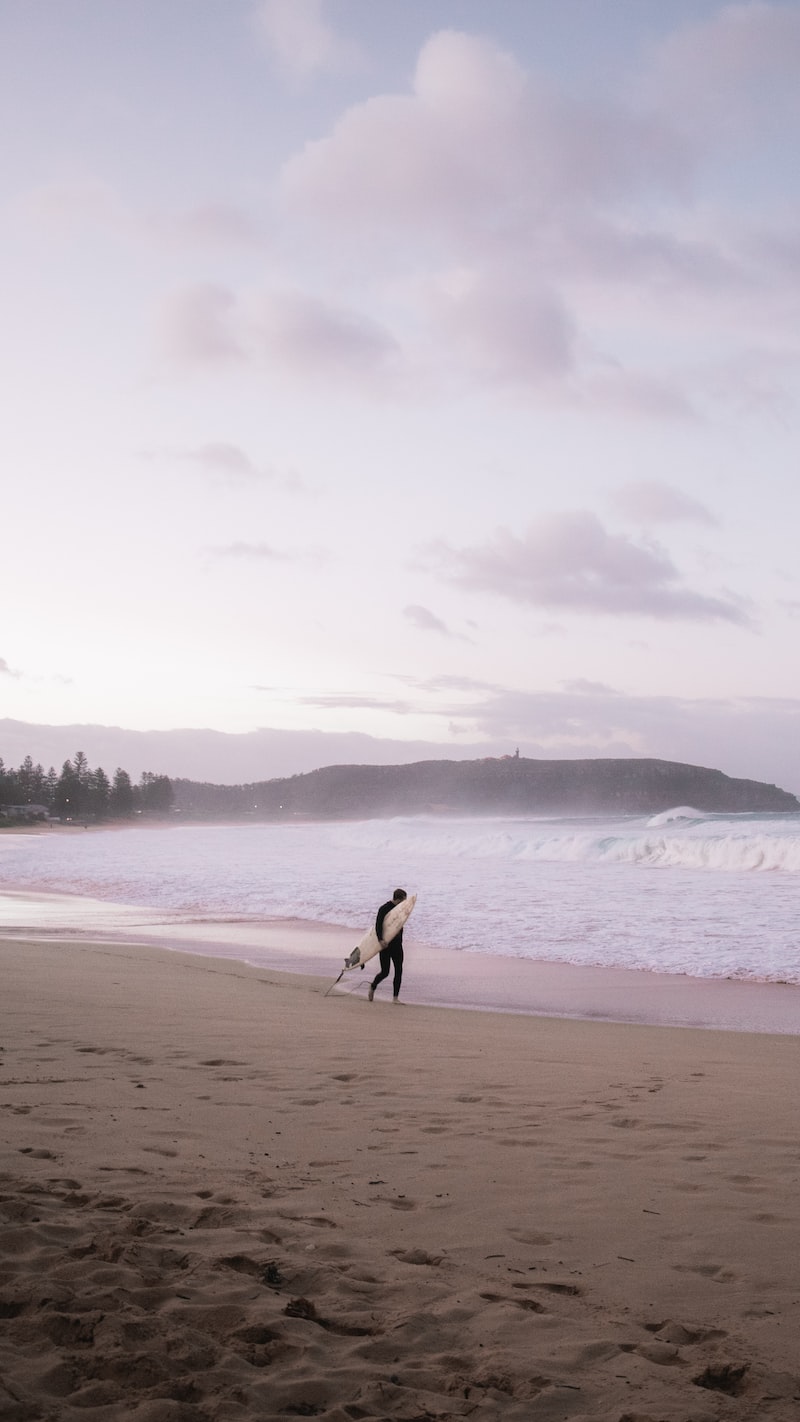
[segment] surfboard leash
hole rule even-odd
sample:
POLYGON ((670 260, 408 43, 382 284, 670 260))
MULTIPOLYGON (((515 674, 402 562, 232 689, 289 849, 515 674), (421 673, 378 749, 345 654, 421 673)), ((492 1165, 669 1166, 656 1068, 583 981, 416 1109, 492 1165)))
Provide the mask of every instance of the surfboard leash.
POLYGON ((330 984, 330 985, 323 996, 327 996, 332 990, 340 981, 343 976, 346 969, 344 967, 340 972, 337 978, 334 982, 330 984))

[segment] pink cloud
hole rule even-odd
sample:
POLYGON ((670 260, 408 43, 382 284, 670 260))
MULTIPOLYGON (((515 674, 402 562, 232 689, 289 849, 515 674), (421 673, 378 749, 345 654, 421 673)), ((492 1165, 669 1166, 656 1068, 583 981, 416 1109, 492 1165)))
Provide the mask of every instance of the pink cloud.
POLYGON ((420 51, 411 93, 376 96, 348 110, 326 138, 312 142, 286 164, 282 177, 283 198, 290 208, 319 214, 346 227, 366 222, 390 225, 400 222, 426 228, 470 224, 475 230, 489 232, 549 227, 555 210, 645 190, 672 189, 684 181, 687 156, 681 144, 659 119, 635 114, 609 103, 574 101, 536 86, 513 58, 488 40, 447 30, 433 36, 420 51))
POLYGON ((686 521, 712 526, 718 525, 718 520, 705 505, 669 485, 656 481, 631 481, 615 491, 612 497, 615 506, 619 512, 637 522, 647 524, 686 521))
POLYGON ((566 512, 542 516, 532 522, 521 538, 502 527, 484 544, 455 550, 442 542, 430 551, 447 580, 463 588, 492 593, 518 603, 541 607, 557 607, 579 613, 647 616, 659 619, 703 621, 723 620, 745 626, 748 620, 742 608, 730 599, 710 597, 682 586, 678 572, 665 551, 654 544, 641 545, 626 537, 608 533, 594 514, 586 512, 566 512))
POLYGON ((244 354, 236 330, 236 303, 232 292, 225 287, 209 283, 194 286, 175 293, 166 304, 161 316, 162 339, 168 354, 179 360, 194 364, 219 365, 241 360, 244 354))
POLYGON ((254 247, 263 248, 266 243, 266 234, 259 222, 245 209, 221 202, 207 202, 179 213, 167 219, 159 216, 155 219, 156 228, 174 235, 181 239, 211 247, 254 247))
POLYGON ((301 292, 285 290, 258 296, 246 294, 237 299, 231 289, 207 283, 171 295, 161 313, 161 339, 168 355, 180 363, 220 366, 236 361, 270 366, 283 375, 305 378, 321 377, 343 381, 355 378, 368 384, 391 376, 400 356, 399 346, 391 334, 369 316, 301 292))
POLYGON ((263 353, 283 366, 288 365, 301 372, 331 375, 376 374, 387 367, 398 353, 398 347, 393 337, 375 321, 359 313, 302 293, 281 292, 269 295, 258 303, 253 324, 255 339, 263 353))
POLYGON ((764 124, 782 124, 790 114, 800 113, 800 11, 795 4, 777 4, 753 1, 723 6, 708 19, 682 26, 660 43, 644 87, 648 99, 656 98, 679 125, 693 127, 704 145, 712 134, 750 135, 764 124))
POLYGON ((220 474, 231 480, 249 480, 262 478, 264 472, 256 466, 247 454, 237 445, 223 441, 211 441, 194 448, 180 451, 179 457, 212 473, 220 474))
POLYGON ((281 552, 265 542, 234 541, 231 544, 212 547, 208 551, 218 556, 239 559, 262 561, 287 561, 291 555, 281 552))
POLYGON ((445 623, 428 609, 420 605, 409 605, 404 608, 403 615, 418 629, 426 631, 433 631, 446 636, 452 635, 445 623))
POLYGON ((319 72, 348 70, 363 64, 363 54, 359 46, 338 34, 325 16, 322 0, 262 0, 256 16, 259 29, 269 49, 282 68, 297 78, 308 78, 319 72))
POLYGON ((455 271, 431 286, 429 297, 429 308, 433 322, 468 369, 485 379, 517 383, 534 383, 568 374, 574 364, 575 331, 572 320, 564 304, 556 294, 502 274, 467 270, 455 271))
POLYGON ((433 632, 446 637, 468 642, 474 640, 461 633, 453 631, 443 620, 426 607, 416 604, 410 604, 404 608, 403 613, 404 617, 419 630, 433 632))

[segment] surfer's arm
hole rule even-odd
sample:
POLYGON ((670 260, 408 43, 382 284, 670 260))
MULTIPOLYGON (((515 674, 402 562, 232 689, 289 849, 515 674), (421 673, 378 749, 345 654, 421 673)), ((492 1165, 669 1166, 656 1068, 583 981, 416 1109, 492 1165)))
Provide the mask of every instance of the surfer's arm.
POLYGON ((384 941, 382 933, 384 920, 392 906, 391 904, 384 904, 379 909, 376 917, 375 928, 376 935, 383 949, 387 946, 384 941))

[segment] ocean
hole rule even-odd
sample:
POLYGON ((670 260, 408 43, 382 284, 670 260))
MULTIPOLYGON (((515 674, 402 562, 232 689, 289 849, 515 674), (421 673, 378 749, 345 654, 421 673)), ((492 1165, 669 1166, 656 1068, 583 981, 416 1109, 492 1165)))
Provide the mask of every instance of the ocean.
POLYGON ((139 826, 109 831, 0 835, 0 883, 7 890, 74 894, 73 931, 95 929, 98 910, 80 909, 84 899, 104 902, 103 928, 131 928, 137 910, 170 923, 217 924, 219 929, 280 919, 298 919, 350 928, 357 937, 369 926, 376 908, 398 886, 418 894, 418 904, 406 934, 408 942, 475 955, 686 975, 699 979, 728 978, 773 983, 800 983, 800 814, 709 816, 686 806, 653 817, 555 818, 402 818, 341 823, 139 826))

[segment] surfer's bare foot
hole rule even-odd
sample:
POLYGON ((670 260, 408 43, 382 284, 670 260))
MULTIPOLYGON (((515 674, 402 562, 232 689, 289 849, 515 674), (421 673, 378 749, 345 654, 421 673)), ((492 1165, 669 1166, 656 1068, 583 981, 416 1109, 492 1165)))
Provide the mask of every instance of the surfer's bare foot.
POLYGON ((370 986, 368 993, 368 1000, 372 1003, 374 996, 374 987, 370 986))

